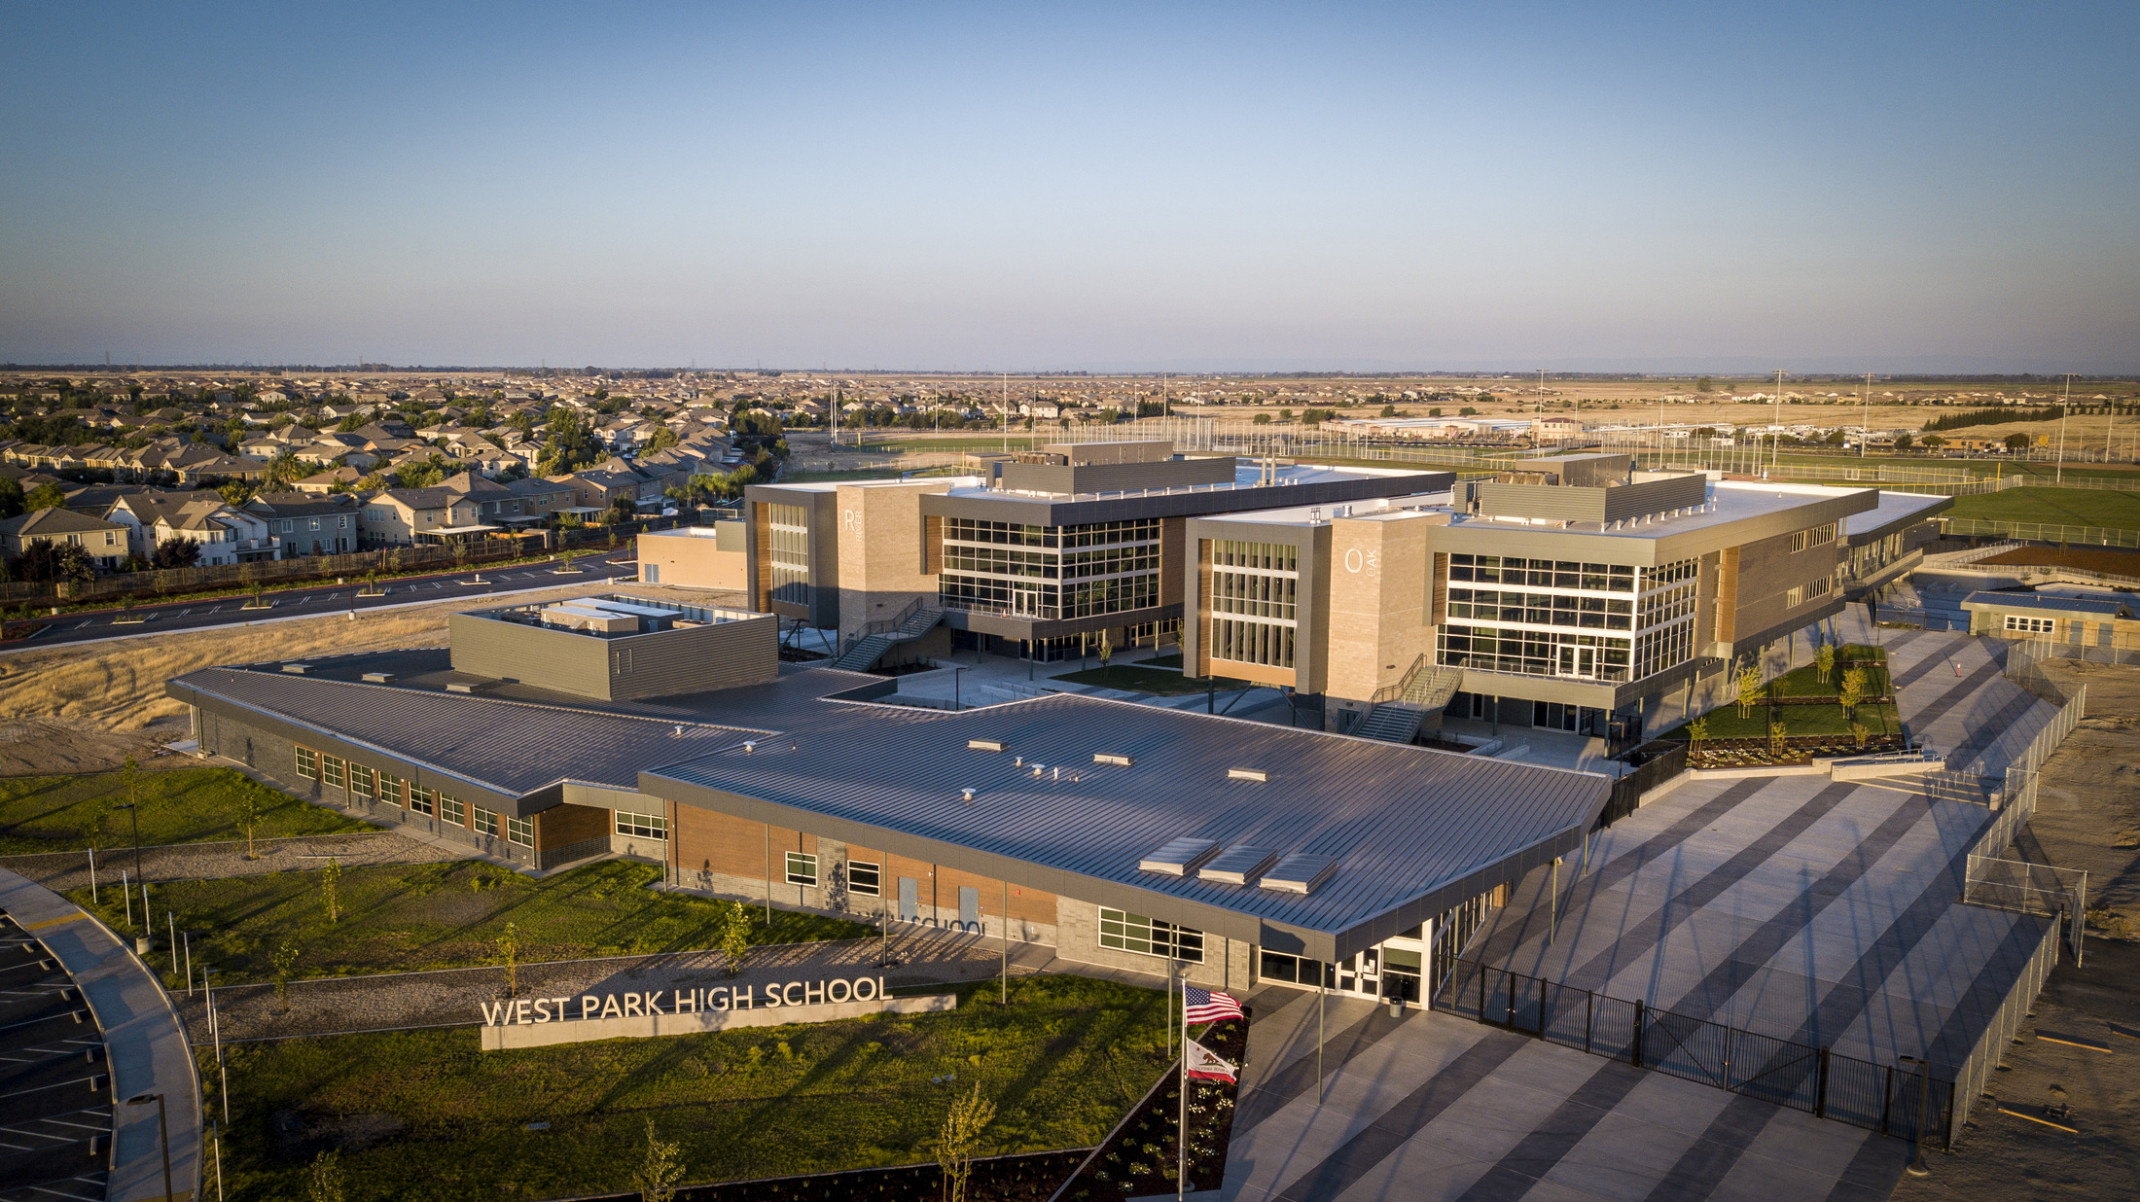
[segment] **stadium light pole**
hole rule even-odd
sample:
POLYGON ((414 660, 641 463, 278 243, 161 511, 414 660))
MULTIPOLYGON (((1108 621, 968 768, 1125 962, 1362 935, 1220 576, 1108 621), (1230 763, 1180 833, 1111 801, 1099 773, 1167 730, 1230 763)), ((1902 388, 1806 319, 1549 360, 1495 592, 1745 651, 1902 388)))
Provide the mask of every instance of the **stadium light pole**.
POLYGON ((1772 448, 1771 475, 1779 467, 1780 460, 1781 418, 1780 412, 1784 372, 1781 368, 1776 373, 1777 380, 1775 397, 1773 401, 1774 423, 1775 428, 1772 432, 1772 448))
POLYGON ((1860 439, 1860 456, 1862 460, 1866 455, 1866 446, 1869 439, 1869 386, 1872 373, 1868 372, 1865 376, 1865 382, 1863 386, 1862 395, 1864 406, 1860 439))
POLYGON ((2072 373, 2066 374, 2059 432, 2059 444, 2055 477, 2055 483, 2062 484, 2063 458, 2065 446, 2066 427, 2067 419, 2070 414, 2070 389, 2072 373))

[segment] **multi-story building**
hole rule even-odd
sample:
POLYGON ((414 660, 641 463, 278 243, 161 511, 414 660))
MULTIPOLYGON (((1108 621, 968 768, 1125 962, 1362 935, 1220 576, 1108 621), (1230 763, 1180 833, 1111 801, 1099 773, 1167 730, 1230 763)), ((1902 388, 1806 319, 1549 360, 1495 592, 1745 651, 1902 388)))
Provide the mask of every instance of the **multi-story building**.
POLYGON ((1950 503, 1948 499, 1835 488, 1711 480, 1701 472, 1640 472, 1625 455, 1575 455, 1534 461, 1532 469, 1467 483, 1450 494, 1409 496, 1333 508, 1300 507, 1191 521, 1185 670, 1263 683, 1327 698, 1326 724, 1345 731, 1380 702, 1399 700, 1491 721, 1626 737, 1719 704, 1737 665, 1778 668, 1785 639, 1840 612, 1853 545, 1899 546, 1902 530, 1950 503))
POLYGON ((1259 510, 1286 503, 1335 506, 1449 486, 1451 473, 1322 467, 1176 455, 1168 442, 1052 444, 1037 451, 985 462, 986 475, 842 484, 756 485, 746 491, 750 590, 756 607, 853 636, 911 614, 931 614, 962 643, 1046 660, 1072 656, 1104 636, 1118 646, 1170 633, 1180 624, 1189 563, 1184 550, 1187 524, 1200 516, 1259 510))

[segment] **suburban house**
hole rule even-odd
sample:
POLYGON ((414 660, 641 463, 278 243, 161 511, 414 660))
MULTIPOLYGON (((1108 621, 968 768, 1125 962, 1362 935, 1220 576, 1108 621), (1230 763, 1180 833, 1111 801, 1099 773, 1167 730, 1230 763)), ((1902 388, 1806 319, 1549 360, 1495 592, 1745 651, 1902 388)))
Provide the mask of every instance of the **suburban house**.
POLYGON ((500 483, 471 472, 464 471, 444 480, 439 487, 477 503, 477 521, 488 524, 529 525, 545 521, 557 510, 576 504, 576 494, 570 486, 539 479, 522 479, 500 483))
POLYGON ((0 539, 4 539, 5 553, 11 558, 20 556, 28 546, 39 543, 80 546, 95 565, 101 568, 116 568, 128 555, 128 535, 124 526, 89 515, 56 507, 36 511, 0 521, 0 539))
POLYGON ((315 495, 301 492, 264 493, 245 505, 245 510, 267 522, 270 534, 281 543, 284 557, 324 555, 350 553, 358 549, 359 506, 355 497, 348 494, 315 495))
POLYGON ((441 487, 410 489, 387 489, 364 498, 360 521, 361 545, 367 548, 412 545, 428 537, 485 533, 494 528, 479 523, 480 503, 468 496, 441 487))

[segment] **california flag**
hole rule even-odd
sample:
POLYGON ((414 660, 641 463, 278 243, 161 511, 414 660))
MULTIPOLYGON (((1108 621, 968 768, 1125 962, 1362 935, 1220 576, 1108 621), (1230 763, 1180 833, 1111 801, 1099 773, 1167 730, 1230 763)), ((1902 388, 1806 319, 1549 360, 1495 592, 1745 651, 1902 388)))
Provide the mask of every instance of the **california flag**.
POLYGON ((1237 1071, 1235 1066, 1194 1040, 1186 1040, 1186 1069, 1187 1077, 1204 1080, 1237 1081, 1237 1071))

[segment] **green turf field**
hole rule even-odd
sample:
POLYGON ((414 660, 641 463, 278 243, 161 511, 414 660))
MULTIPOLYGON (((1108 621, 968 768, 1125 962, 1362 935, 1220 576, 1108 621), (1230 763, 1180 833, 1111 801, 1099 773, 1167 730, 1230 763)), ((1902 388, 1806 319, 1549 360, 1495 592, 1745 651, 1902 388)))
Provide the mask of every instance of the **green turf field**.
POLYGON ((1948 517, 2070 525, 2140 530, 2140 491, 2050 487, 2031 485, 1991 494, 1957 497, 1948 517))

